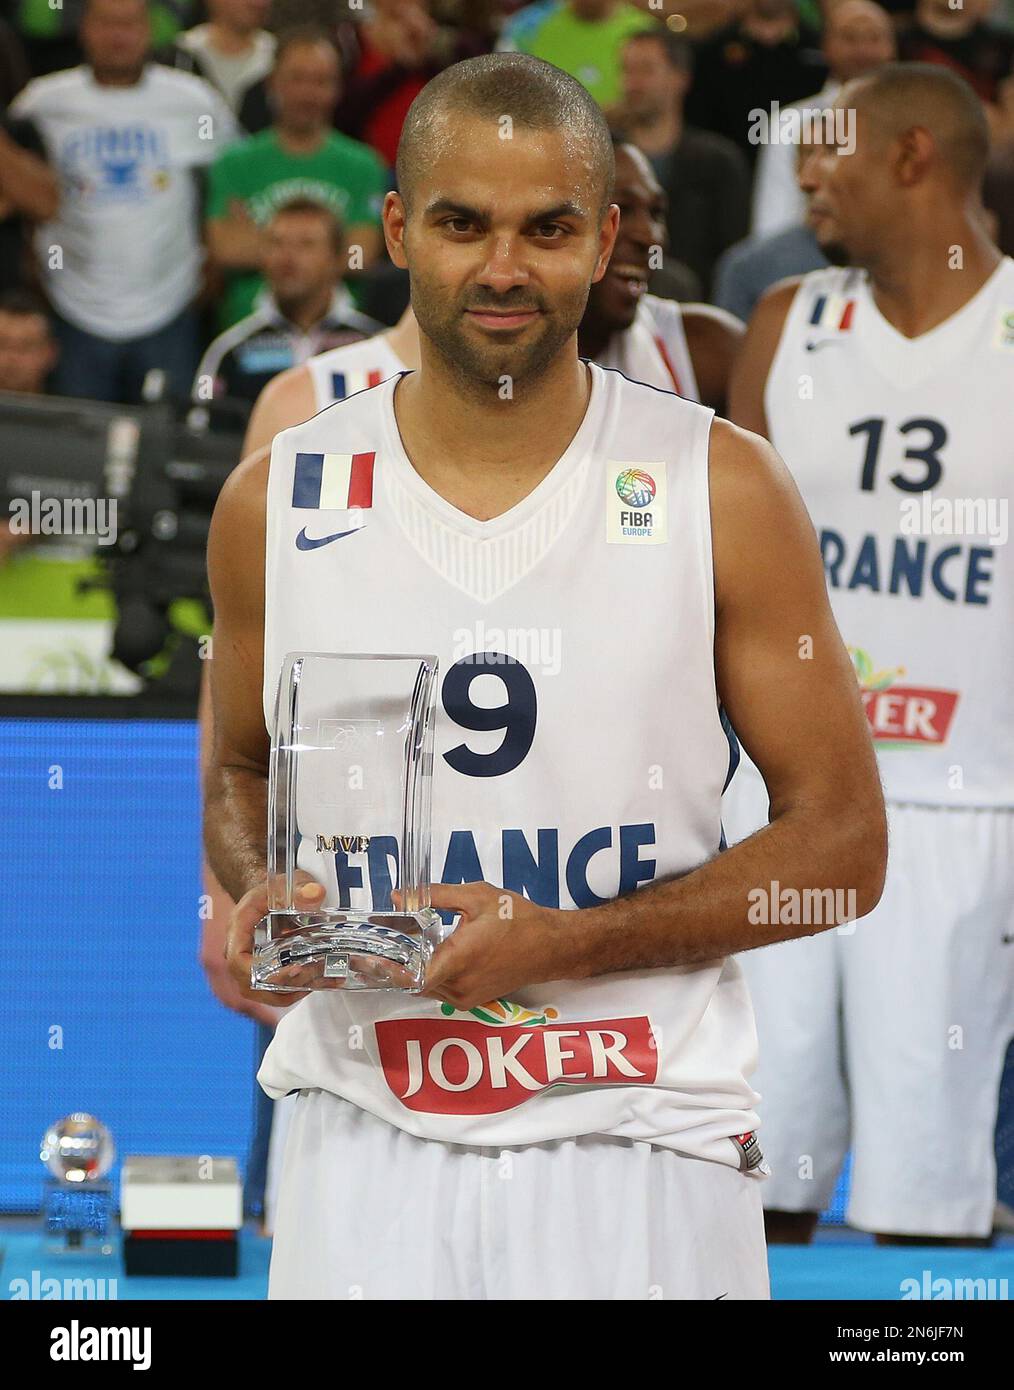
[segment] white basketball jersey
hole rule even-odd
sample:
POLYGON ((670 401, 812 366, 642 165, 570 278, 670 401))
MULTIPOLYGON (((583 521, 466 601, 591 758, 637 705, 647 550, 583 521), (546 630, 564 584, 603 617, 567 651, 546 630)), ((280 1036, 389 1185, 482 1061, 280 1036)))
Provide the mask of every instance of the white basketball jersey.
MULTIPOLYGON (((621 371, 626 376, 697 401, 699 394, 684 330, 680 308, 676 302, 645 295, 640 302, 634 322, 628 330, 615 334, 598 360, 601 365, 621 371)), ((317 411, 364 388, 379 384, 406 367, 389 346, 387 333, 366 340, 332 349, 309 360, 317 411)))
POLYGON ((334 348, 308 359, 307 366, 311 374, 317 412, 358 392, 380 384, 404 369, 405 365, 389 346, 389 334, 382 333, 366 339, 334 348))
POLYGON ((839 268, 806 275, 790 309, 768 379, 765 399, 771 439, 793 473, 818 532, 835 618, 853 657, 889 800, 935 805, 1011 806, 1014 802, 1014 547, 1007 543, 1007 512, 1014 467, 1014 262, 1005 258, 981 290, 952 317, 914 340, 897 333, 876 308, 865 273, 839 268))
POLYGON ((630 328, 613 336, 604 352, 596 359, 601 365, 618 370, 630 378, 665 390, 674 391, 688 400, 699 401, 699 392, 686 338, 680 306, 677 302, 646 294, 639 303, 634 321, 630 328))
MULTIPOLYGON (((264 711, 271 727, 279 671, 288 652, 435 653, 441 665, 433 757, 433 879, 449 884, 485 880, 553 908, 589 908, 702 864, 720 850, 721 795, 733 755, 717 695, 713 663, 714 609, 708 479, 709 410, 592 365, 590 404, 574 439, 545 479, 511 510, 485 523, 462 513, 427 485, 403 451, 393 406, 397 378, 334 405, 273 441, 267 507, 264 711), (356 509, 323 485, 331 475, 355 479, 356 509), (503 710, 497 728, 476 732, 476 711, 503 710), (297 476, 321 479, 320 499, 296 487, 297 476)), ((751 1007, 738 962, 718 959, 703 965, 551 982, 464 1012, 425 997, 336 991, 312 993, 283 1018, 258 1075, 273 1097, 304 1087, 326 1089, 421 1137, 480 1145, 511 1145, 600 1132, 642 1139, 745 1169, 758 1161, 750 1074, 757 1049, 751 1007)), ((371 873, 367 855, 339 853, 341 872, 371 873)), ((337 901, 338 855, 327 901, 337 901)))

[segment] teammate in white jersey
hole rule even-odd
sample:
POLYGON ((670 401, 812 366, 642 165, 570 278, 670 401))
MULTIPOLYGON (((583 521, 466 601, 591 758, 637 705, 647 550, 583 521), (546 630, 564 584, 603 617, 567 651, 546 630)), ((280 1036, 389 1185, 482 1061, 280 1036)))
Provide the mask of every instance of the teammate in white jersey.
MULTIPOLYGON (((618 144, 615 153, 616 180, 613 197, 621 212, 620 226, 608 272, 592 289, 579 334, 579 352, 632 378, 716 408, 724 408, 731 368, 744 331, 738 319, 720 309, 701 304, 681 305, 646 292, 653 254, 666 244, 665 196, 646 158, 633 144, 618 144)), ((377 384, 399 371, 419 367, 418 336, 410 309, 395 328, 373 338, 319 354, 304 365, 284 371, 262 391, 248 425, 244 451, 247 455, 269 444, 276 433, 315 414, 333 402, 377 384)))
POLYGON ((758 1015, 767 1138, 775 1175, 765 1195, 771 1238, 805 1239, 831 1193, 850 1138, 853 1152, 849 1222, 887 1238, 985 1238, 991 1227, 995 1196, 993 1139, 1003 1061, 1014 1024, 1014 560, 1006 540, 1014 405, 1014 265, 992 245, 980 221, 978 193, 988 148, 986 123, 977 99, 959 78, 939 68, 913 64, 886 68, 845 88, 838 110, 855 113, 855 154, 818 145, 801 165, 818 239, 831 257, 861 268, 819 271, 771 290, 757 309, 734 381, 732 408, 736 422, 768 435, 791 468, 818 532, 834 614, 852 654, 890 808, 891 856, 885 892, 876 913, 851 934, 834 933, 756 953, 744 959, 758 1015))
MULTIPOLYGON (((253 925, 265 913, 266 725, 285 650, 435 651, 442 666, 433 776, 433 905, 460 920, 433 957, 422 996, 330 990, 268 998, 297 1005, 282 1019, 259 1075, 270 1095, 299 1091, 282 1173, 270 1289, 271 1297, 760 1298, 768 1294, 752 1087, 755 1029, 735 951, 794 935, 798 928, 752 922, 751 896, 776 880, 795 893, 853 891, 859 916, 878 901, 887 851, 873 749, 849 662, 833 625, 811 525, 774 450, 698 405, 579 360, 577 335, 591 283, 604 275, 617 231, 610 138, 600 111, 580 83, 529 55, 495 54, 453 66, 431 81, 409 109, 399 151, 399 194, 388 194, 383 219, 391 259, 409 269, 421 367, 340 402, 274 439, 269 467, 256 456, 233 473, 216 507, 208 556, 216 619, 215 742, 207 786, 206 846, 219 879, 237 899, 228 949, 237 982, 248 995, 253 925), (775 810, 770 827, 721 854, 721 794, 733 760, 725 710, 764 773, 775 810), (354 461, 358 525, 333 493, 312 486, 342 455, 354 461), (560 662, 520 652, 530 633, 545 634, 560 662), (798 660, 799 633, 813 635, 813 660, 798 660)), ((330 882, 371 869, 336 856, 330 882)), ((302 890, 308 907, 325 898, 317 883, 302 890)))
POLYGON ((702 304, 682 304, 647 293, 652 262, 667 243, 666 196, 644 154, 630 143, 617 143, 615 150, 616 173, 613 198, 622 215, 616 242, 606 275, 592 287, 579 332, 579 354, 622 372, 629 377, 718 409, 724 409, 732 363, 742 341, 743 325, 726 311, 702 304))

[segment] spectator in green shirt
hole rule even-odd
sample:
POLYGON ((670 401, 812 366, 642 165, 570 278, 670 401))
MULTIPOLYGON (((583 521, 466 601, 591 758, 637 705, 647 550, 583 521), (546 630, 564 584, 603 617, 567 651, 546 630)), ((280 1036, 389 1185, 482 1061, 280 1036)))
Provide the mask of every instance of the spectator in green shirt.
POLYGON ((365 270, 378 258, 382 248, 380 213, 390 178, 381 160, 369 147, 335 131, 329 122, 340 93, 341 73, 339 54, 324 32, 300 30, 281 37, 269 86, 276 115, 273 126, 225 151, 209 170, 207 243, 212 260, 227 275, 220 325, 225 328, 250 313, 264 282, 260 272, 264 248, 262 231, 277 209, 295 198, 311 198, 332 209, 347 230, 351 270, 365 270))
POLYGON ((624 0, 538 0, 519 11, 505 26, 497 48, 532 54, 564 70, 583 84, 603 108, 613 105, 621 96, 621 52, 626 41, 635 33, 658 27, 658 19, 624 0))

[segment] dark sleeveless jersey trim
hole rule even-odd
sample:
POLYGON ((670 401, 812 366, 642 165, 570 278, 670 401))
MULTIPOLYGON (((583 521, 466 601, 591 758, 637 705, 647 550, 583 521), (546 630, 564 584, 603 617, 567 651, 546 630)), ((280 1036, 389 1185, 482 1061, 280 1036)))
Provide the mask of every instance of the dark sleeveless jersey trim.
POLYGON ((729 744, 729 767, 723 788, 723 794, 728 788, 741 760, 740 747, 737 736, 723 706, 719 702, 719 716, 720 722, 729 744))
MULTIPOLYGON (((619 375, 630 384, 678 399, 692 405, 699 405, 699 402, 691 401, 674 390, 667 390, 628 376, 618 368, 604 366, 597 362, 593 364, 601 371, 619 375)), ((587 363, 591 359, 581 358, 580 360, 587 363)), ((708 407, 701 406, 702 410, 708 407)))
POLYGON ((361 394, 380 389, 392 380, 394 376, 403 377, 411 373, 411 369, 406 369, 400 372, 393 373, 382 381, 372 386, 363 387, 347 396, 329 402, 305 421, 300 422, 300 426, 314 420, 324 413, 335 408, 346 404, 350 401, 355 399, 361 394))

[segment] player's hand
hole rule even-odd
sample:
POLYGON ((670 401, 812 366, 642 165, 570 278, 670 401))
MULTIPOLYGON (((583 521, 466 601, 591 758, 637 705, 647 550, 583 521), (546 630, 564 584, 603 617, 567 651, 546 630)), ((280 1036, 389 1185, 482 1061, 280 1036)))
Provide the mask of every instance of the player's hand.
MULTIPOLYGON (((298 1002, 303 996, 303 991, 287 992, 256 990, 251 985, 252 960, 255 928, 268 911, 269 899, 267 883, 249 891, 235 906, 229 924, 225 952, 231 977, 246 1000, 282 1007, 298 1002)), ((295 890, 296 904, 301 910, 312 911, 321 905, 325 895, 325 888, 307 877, 295 890)), ((278 983, 290 983, 295 986, 306 986, 317 972, 313 966, 293 966, 277 973, 278 983)))
POLYGON ((282 1009, 249 1000, 240 991, 233 977, 225 955, 229 924, 234 904, 210 873, 206 873, 205 886, 212 910, 211 915, 203 923, 199 953, 199 960, 212 993, 227 1008, 268 1027, 275 1027, 282 1014, 282 1009))
POLYGON ((467 1009, 497 998, 506 997, 531 985, 568 977, 571 969, 570 948, 574 913, 539 906, 518 894, 481 882, 452 886, 434 884, 430 890, 433 908, 462 914, 454 933, 436 948, 427 971, 425 994, 445 1001, 460 1009, 467 1009))

